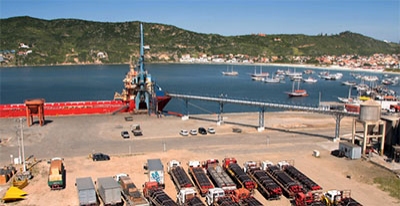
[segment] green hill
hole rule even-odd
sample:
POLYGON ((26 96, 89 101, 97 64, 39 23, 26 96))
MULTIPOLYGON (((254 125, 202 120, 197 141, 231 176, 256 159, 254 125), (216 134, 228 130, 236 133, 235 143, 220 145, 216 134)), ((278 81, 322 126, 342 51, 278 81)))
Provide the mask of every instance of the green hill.
MULTIPOLYGON (((0 48, 3 52, 12 50, 25 52, 31 49, 32 53, 17 55, 9 62, 20 65, 43 65, 67 63, 92 63, 98 61, 105 63, 129 63, 130 56, 137 57, 139 50, 139 21, 115 23, 97 22, 73 19, 44 20, 28 17, 16 17, 5 19, 0 19, 0 48), (20 49, 20 42, 29 45, 29 49, 20 49)), ((215 55, 241 54, 255 58, 277 56, 312 56, 349 54, 368 55, 379 53, 389 54, 400 53, 400 44, 390 44, 348 31, 335 35, 320 35, 316 36, 277 34, 263 36, 259 35, 225 36, 214 34, 203 34, 185 30, 169 25, 150 23, 144 23, 145 39, 145 44, 150 46, 151 50, 147 54, 147 61, 177 61, 184 53, 195 57, 200 54, 215 55)))

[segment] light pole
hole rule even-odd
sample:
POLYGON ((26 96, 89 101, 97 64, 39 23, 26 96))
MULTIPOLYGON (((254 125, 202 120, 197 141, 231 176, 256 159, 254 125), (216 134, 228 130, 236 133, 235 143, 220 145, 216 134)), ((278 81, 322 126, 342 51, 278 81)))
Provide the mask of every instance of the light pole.
POLYGON ((24 122, 27 120, 23 118, 19 118, 19 119, 16 120, 19 122, 20 136, 20 140, 21 138, 20 142, 21 146, 20 144, 20 149, 19 149, 22 154, 22 159, 21 161, 23 165, 23 171, 26 172, 26 166, 24 150, 24 141, 23 126, 23 122, 24 122))

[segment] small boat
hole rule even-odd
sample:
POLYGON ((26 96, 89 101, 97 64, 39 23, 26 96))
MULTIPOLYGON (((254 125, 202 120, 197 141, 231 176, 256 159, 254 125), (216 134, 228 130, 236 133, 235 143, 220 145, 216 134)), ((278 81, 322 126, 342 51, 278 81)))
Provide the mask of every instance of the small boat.
POLYGON ((312 70, 304 70, 303 73, 306 74, 313 74, 315 72, 312 70))
POLYGON ((265 77, 264 82, 269 83, 278 83, 282 80, 279 78, 276 77, 272 78, 266 78, 265 77))
POLYGON ((290 97, 304 97, 308 96, 308 95, 307 91, 303 89, 299 89, 300 81, 293 81, 292 90, 291 92, 286 92, 289 96, 290 97), (298 85, 296 91, 294 88, 295 82, 298 82, 298 85))
POLYGON ((357 83, 353 81, 345 81, 341 83, 343 84, 341 85, 351 86, 355 86, 357 83))
POLYGON ((222 72, 223 75, 226 76, 238 76, 238 72, 233 70, 233 66, 230 72, 227 67, 227 71, 226 72, 222 72))
POLYGON ((308 79, 303 79, 303 82, 308 83, 316 83, 317 81, 318 80, 311 77, 306 78, 308 79))

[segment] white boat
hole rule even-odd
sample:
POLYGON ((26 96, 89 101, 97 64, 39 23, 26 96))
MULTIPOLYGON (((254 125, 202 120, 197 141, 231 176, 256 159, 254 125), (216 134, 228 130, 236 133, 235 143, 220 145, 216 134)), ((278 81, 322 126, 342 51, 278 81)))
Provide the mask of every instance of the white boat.
POLYGON ((341 83, 344 85, 349 86, 355 86, 357 83, 353 81, 345 81, 341 83))
POLYGON ((269 83, 280 83, 281 79, 276 77, 272 78, 266 78, 265 77, 264 82, 269 83))
POLYGON ((222 72, 223 75, 226 76, 238 76, 239 73, 238 72, 233 70, 233 66, 230 72, 229 70, 228 67, 226 72, 222 72))
POLYGON ((306 78, 308 79, 303 79, 303 82, 308 83, 316 83, 317 81, 318 80, 311 77, 306 78))

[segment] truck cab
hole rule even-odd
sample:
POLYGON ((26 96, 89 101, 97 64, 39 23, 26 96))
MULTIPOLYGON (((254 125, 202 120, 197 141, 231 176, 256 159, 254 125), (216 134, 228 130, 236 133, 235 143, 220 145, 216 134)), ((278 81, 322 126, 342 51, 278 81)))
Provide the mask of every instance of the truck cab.
POLYGON ((206 195, 206 201, 208 205, 213 205, 216 201, 217 203, 218 198, 225 197, 225 191, 221 188, 211 188, 213 189, 209 189, 208 193, 206 195))
POLYGON ((170 173, 171 169, 172 169, 181 165, 181 163, 179 161, 175 160, 170 160, 172 161, 168 162, 167 167, 167 172, 170 173))
POLYGON ((182 188, 177 195, 177 199, 179 204, 181 205, 185 205, 187 202, 195 197, 196 197, 197 194, 195 189, 193 188, 182 188))
POLYGON ((131 132, 132 132, 134 136, 142 136, 143 134, 141 129, 140 124, 134 124, 132 125, 131 126, 131 132))

